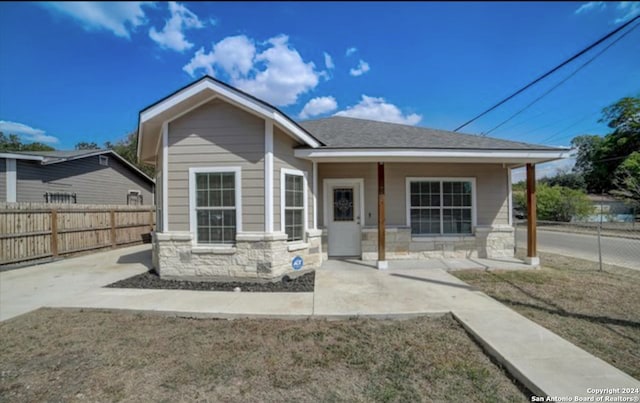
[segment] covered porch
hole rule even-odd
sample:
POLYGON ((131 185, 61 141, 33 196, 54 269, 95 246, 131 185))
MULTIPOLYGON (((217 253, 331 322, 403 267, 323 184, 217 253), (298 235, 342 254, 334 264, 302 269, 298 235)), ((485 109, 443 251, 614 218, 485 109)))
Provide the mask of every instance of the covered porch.
POLYGON ((478 269, 537 266, 535 204, 535 164, 510 161, 499 163, 495 161, 462 163, 387 160, 376 162, 370 160, 360 162, 324 161, 320 158, 313 161, 314 222, 322 232, 322 245, 323 261, 330 259, 365 262, 379 269, 387 269, 391 261, 422 261, 426 264, 443 269, 470 268, 478 269), (511 169, 527 165, 529 204, 528 251, 525 263, 514 258, 515 241, 512 220, 511 169))

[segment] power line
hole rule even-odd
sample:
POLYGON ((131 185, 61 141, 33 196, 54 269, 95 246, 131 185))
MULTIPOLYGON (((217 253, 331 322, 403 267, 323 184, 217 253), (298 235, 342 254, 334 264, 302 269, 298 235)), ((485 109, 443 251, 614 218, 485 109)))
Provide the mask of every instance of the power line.
POLYGON ((566 65, 570 63, 581 56, 619 32, 640 18, 640 16, 637 16, 616 29, 607 34, 560 64, 537 78, 491 107, 453 130, 455 132, 456 132, 466 126, 483 116, 497 108, 508 101, 526 90, 547 77, 566 65))
POLYGON ((621 35, 599 52, 580 66, 566 77, 548 90, 536 98, 524 107, 513 114, 508 118, 488 131, 481 134, 484 136, 489 134, 532 106, 533 105, 562 85, 575 75, 581 70, 587 66, 604 53, 610 48, 640 25, 640 23, 634 26, 626 32, 621 35))
MULTIPOLYGON (((590 113, 589 114, 584 116, 570 125, 556 132, 544 139, 540 142, 541 144, 546 142, 554 138, 558 135, 563 133, 581 123, 587 119, 599 113, 600 113, 600 109, 590 113)), ((564 139, 564 136, 563 138, 560 139, 564 139)))

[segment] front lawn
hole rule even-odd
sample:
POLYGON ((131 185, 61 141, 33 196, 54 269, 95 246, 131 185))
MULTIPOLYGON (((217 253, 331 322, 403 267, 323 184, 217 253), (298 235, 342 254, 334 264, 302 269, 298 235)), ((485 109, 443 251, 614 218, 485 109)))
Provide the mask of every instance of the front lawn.
POLYGON ((525 401, 526 397, 501 369, 494 365, 450 316, 393 321, 355 319, 347 321, 304 320, 300 321, 266 320, 199 320, 120 312, 80 311, 43 309, 0 323, 0 401, 197 401, 491 401, 525 401))
POLYGON ((569 341, 636 378, 640 380, 640 271, 607 266, 601 273, 596 263, 549 254, 541 254, 543 269, 524 271, 459 271, 452 274, 569 341))

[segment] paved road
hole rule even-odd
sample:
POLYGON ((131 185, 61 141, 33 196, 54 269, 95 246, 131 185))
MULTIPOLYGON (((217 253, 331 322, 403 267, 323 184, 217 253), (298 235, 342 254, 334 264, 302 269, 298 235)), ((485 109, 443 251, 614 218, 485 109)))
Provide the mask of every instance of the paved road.
MULTIPOLYGON (((598 249, 597 236, 553 231, 538 230, 538 249, 543 252, 555 253, 594 261, 598 261, 598 249)), ((603 257, 603 262, 606 263, 640 270, 640 240, 602 236, 601 239, 601 245, 603 257)), ((526 228, 518 228, 516 235, 516 241, 519 247, 526 247, 526 228)))

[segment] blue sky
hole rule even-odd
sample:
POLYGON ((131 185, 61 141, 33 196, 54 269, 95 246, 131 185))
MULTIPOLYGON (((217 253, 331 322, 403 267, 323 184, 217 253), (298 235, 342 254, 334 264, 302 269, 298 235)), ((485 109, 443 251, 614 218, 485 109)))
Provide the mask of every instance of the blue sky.
MULTIPOLYGON (((451 130, 640 12, 640 2, 540 3, 195 3, 51 3, 0 3, 0 130, 19 133, 26 140, 41 140, 61 149, 71 149, 78 141, 116 141, 135 128, 139 110, 207 73, 275 104, 294 119, 313 118, 341 114, 451 130)), ((490 134, 494 137, 554 145, 568 145, 573 136, 581 134, 606 134, 609 128, 597 122, 600 110, 622 97, 640 94, 640 29, 635 30, 537 104, 490 134)), ((568 75, 598 50, 594 51, 487 116, 462 130, 477 134, 486 132, 568 75)))

